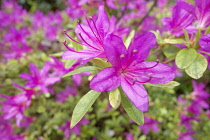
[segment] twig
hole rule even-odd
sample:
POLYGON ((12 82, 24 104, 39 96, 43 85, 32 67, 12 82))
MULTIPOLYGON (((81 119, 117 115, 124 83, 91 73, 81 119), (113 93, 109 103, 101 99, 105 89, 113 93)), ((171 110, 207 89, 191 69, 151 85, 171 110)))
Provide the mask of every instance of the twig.
POLYGON ((169 59, 163 62, 164 63, 166 64, 171 62, 175 60, 175 56, 174 58, 169 59))
POLYGON ((141 25, 144 20, 148 17, 150 13, 153 9, 155 7, 156 7, 158 0, 154 0, 154 3, 153 4, 148 11, 147 14, 143 17, 139 23, 139 27, 141 25))

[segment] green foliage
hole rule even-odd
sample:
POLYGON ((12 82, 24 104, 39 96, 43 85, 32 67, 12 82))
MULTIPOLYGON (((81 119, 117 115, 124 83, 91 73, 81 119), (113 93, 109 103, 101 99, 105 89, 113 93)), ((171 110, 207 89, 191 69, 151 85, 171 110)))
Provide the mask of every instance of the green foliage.
POLYGON ((144 119, 143 112, 137 109, 131 101, 126 97, 125 93, 121 90, 122 104, 123 108, 124 108, 128 115, 133 121, 139 125, 143 125, 144 123, 144 119))
POLYGON ((63 78, 66 77, 81 73, 91 71, 97 71, 97 67, 93 66, 83 66, 85 67, 81 67, 70 72, 64 75, 63 78))
POLYGON ((157 87, 162 87, 173 88, 180 85, 181 84, 175 81, 171 81, 165 84, 157 84, 145 83, 145 85, 147 85, 157 87))
POLYGON ((180 50, 180 48, 173 46, 168 46, 164 47, 163 51, 164 55, 168 58, 175 58, 177 54, 180 50))
POLYGON ((80 100, 75 107, 74 111, 73 112, 71 122, 71 126, 69 127, 73 128, 82 118, 93 104, 100 94, 100 93, 92 90, 90 91, 80 99, 80 100))
POLYGON ((184 69, 191 65, 196 58, 197 57, 197 53, 195 49, 191 48, 187 49, 183 49, 179 51, 176 57, 175 61, 178 68, 183 69, 184 69))
POLYGON ((74 59, 68 59, 65 63, 65 68, 69 68, 74 64, 76 64, 74 63, 78 60, 74 59))
POLYGON ((119 90, 118 89, 118 88, 114 90, 109 92, 109 101, 111 106, 116 109, 118 108, 121 102, 121 95, 119 90))
POLYGON ((190 66, 185 69, 186 73, 190 76, 195 79, 198 79, 202 77, 204 72, 206 71, 208 64, 208 63, 205 57, 202 55, 198 53, 196 58, 195 61, 194 60, 192 64, 190 64, 190 66))

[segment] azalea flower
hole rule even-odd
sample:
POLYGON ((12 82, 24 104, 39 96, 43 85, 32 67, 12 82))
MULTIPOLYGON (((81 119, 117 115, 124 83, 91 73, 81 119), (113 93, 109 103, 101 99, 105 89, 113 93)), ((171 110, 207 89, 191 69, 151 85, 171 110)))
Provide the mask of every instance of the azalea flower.
MULTIPOLYGON (((88 19, 87 17, 87 25, 83 24, 78 24, 75 30, 76 33, 79 38, 83 43, 81 43, 77 41, 72 38, 65 32, 66 35, 73 41, 79 44, 87 47, 87 48, 80 51, 75 51, 72 49, 67 50, 69 51, 64 52, 62 56, 64 60, 65 59, 75 59, 90 60, 96 57, 106 58, 105 57, 105 55, 103 47, 104 43, 104 39, 107 34, 113 32, 113 28, 109 28, 110 26, 110 22, 108 18, 108 16, 104 10, 104 6, 102 5, 101 5, 98 10, 98 17, 96 21, 91 17, 88 19)), ((64 44, 67 48, 69 48, 66 43, 65 41, 64 44)))
POLYGON ((26 73, 24 73, 20 74, 20 77, 25 79, 29 81, 27 82, 26 87, 32 88, 37 87, 39 87, 42 91, 44 93, 48 93, 48 89, 47 86, 52 85, 57 82, 60 81, 60 77, 51 77, 48 75, 50 71, 50 66, 48 65, 44 65, 44 67, 39 72, 39 69, 32 63, 30 63, 30 71, 31 75, 26 73))
POLYGON ((84 118, 74 127, 75 128, 70 129, 70 121, 68 121, 64 124, 66 125, 60 126, 62 127, 58 128, 64 131, 64 135, 67 140, 69 138, 71 133, 73 133, 79 136, 80 134, 80 129, 81 125, 89 124, 89 120, 88 120, 84 118))
POLYGON ((205 84, 204 83, 200 83, 198 84, 194 81, 192 81, 193 86, 193 90, 194 89, 192 93, 191 92, 192 100, 193 100, 189 107, 186 109, 194 114, 194 116, 198 116, 200 114, 202 109, 207 109, 209 108, 208 97, 210 97, 210 94, 206 91, 204 90, 205 86, 205 84))
POLYGON ((183 35, 183 29, 184 29, 190 33, 192 33, 196 31, 194 26, 192 26, 192 24, 195 20, 194 14, 193 13, 195 9, 194 6, 187 3, 183 3, 182 1, 178 1, 177 3, 178 4, 174 6, 172 14, 172 18, 163 18, 162 21, 163 26, 167 28, 170 32, 176 36, 180 36, 183 35), (186 8, 188 9, 183 8, 184 6, 189 8, 186 8))
POLYGON ((66 101, 70 95, 74 96, 78 93, 77 92, 76 88, 70 88, 70 86, 66 86, 65 90, 62 91, 56 94, 56 102, 62 102, 62 103, 66 101))
POLYGON ((1 140, 25 140, 24 136, 18 135, 19 134, 14 134, 14 130, 12 126, 9 121, 3 119, 1 115, 0 118, 0 133, 1 131, 0 136, 1 140))
POLYGON ((1 110, 3 113, 3 117, 5 120, 9 120, 15 117, 17 126, 21 127, 21 121, 26 118, 27 118, 24 114, 24 110, 30 106, 31 102, 31 98, 35 91, 30 89, 27 89, 16 84, 13 85, 23 90, 24 91, 23 93, 11 96, 3 95, 5 94, 0 94, 0 97, 6 99, 6 101, 0 102, 0 104, 2 104, 3 105, 1 110))
POLYGON ((160 123, 159 121, 152 119, 149 118, 145 116, 144 119, 145 123, 141 126, 139 126, 139 130, 140 128, 143 132, 143 134, 147 134, 149 131, 150 130, 157 133, 159 130, 158 126, 156 125, 160 123))
POLYGON ((195 12, 198 22, 198 23, 197 27, 204 28, 208 27, 210 24, 210 9, 209 11, 210 5, 210 1, 208 0, 195 0, 196 6, 196 8, 195 12))
POLYGON ((175 75, 173 68, 165 64, 157 62, 145 61, 149 54, 151 48, 156 45, 156 36, 152 33, 146 33, 139 36, 132 41, 127 51, 126 47, 125 47, 121 38, 112 34, 108 35, 105 39, 104 49, 105 49, 106 56, 109 62, 114 66, 108 67, 102 70, 91 80, 90 85, 91 89, 100 92, 109 91, 113 90, 117 88, 121 85, 123 90, 127 96, 139 110, 143 111, 147 111, 149 102, 147 92, 142 84, 149 82, 153 84, 164 84, 174 79, 175 75))
POLYGON ((201 48, 199 49, 208 53, 210 53, 210 32, 209 34, 203 35, 199 40, 199 44, 201 48))
POLYGON ((189 132, 181 133, 180 132, 180 136, 178 140, 195 140, 192 138, 192 134, 193 135, 197 132, 193 131, 187 131, 189 132))
POLYGON ((187 130, 191 130, 192 128, 191 121, 194 121, 192 120, 196 121, 200 121, 201 120, 194 118, 196 117, 188 116, 182 113, 181 115, 181 119, 179 123, 184 125, 185 126, 187 130))

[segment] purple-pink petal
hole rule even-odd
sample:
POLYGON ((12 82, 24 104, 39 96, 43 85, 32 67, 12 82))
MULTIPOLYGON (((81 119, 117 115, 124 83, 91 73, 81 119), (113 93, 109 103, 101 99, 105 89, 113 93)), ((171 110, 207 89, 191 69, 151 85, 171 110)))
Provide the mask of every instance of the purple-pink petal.
POLYGON ((116 89, 120 84, 120 80, 116 70, 114 70, 116 69, 112 67, 108 67, 102 70, 95 76, 93 78, 90 83, 90 87, 91 89, 99 92, 110 91, 116 89))
MULTIPOLYGON (((175 78, 175 73, 174 69, 170 66, 166 64, 155 62, 149 61, 145 61, 141 63, 145 66, 143 73, 144 76, 151 76, 151 80, 149 82, 153 84, 164 84, 171 81, 175 78)), ((148 77, 145 77, 145 78, 142 76, 142 81, 144 81, 143 79, 148 79, 148 77)))
POLYGON ((121 85, 123 90, 127 96, 132 102, 136 107, 138 109, 142 111, 147 111, 149 106, 149 102, 147 92, 143 86, 143 85, 139 83, 135 83, 134 85, 130 85, 130 83, 128 83, 124 77, 121 77, 121 85))
POLYGON ((138 61, 136 62, 141 62, 147 58, 152 47, 154 47, 156 44, 156 38, 154 34, 150 32, 146 32, 148 33, 145 33, 135 38, 133 42, 132 41, 128 49, 129 53, 129 57, 133 58, 131 59, 138 61))
POLYGON ((206 52, 210 53, 210 33, 205 35, 204 35, 200 38, 199 43, 201 47, 201 50, 206 52))
POLYGON ((106 55, 107 58, 114 67, 121 67, 126 63, 127 59, 127 51, 125 47, 121 38, 115 35, 111 34, 109 34, 105 39, 104 48, 106 55))

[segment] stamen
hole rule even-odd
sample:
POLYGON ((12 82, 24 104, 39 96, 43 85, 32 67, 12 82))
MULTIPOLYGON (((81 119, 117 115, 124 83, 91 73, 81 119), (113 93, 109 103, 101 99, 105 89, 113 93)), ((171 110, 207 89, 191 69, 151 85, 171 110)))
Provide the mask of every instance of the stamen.
POLYGON ((87 22, 92 32, 96 38, 101 44, 102 46, 102 42, 100 42, 100 41, 93 30, 88 19, 87 20, 87 16, 86 18, 87 22))
POLYGON ((73 50, 69 47, 67 45, 66 41, 64 39, 63 43, 66 48, 71 51, 73 50))
POLYGON ((152 77, 152 73, 150 74, 149 75, 149 79, 143 82, 137 80, 137 77, 134 77, 133 81, 134 80, 133 86, 135 83, 135 82, 140 83, 146 83, 150 81, 151 81, 152 77))
POLYGON ((96 48, 91 45, 85 41, 86 40, 82 37, 81 33, 78 33, 83 42, 87 44, 88 46, 93 48, 97 50, 100 50, 96 48))
POLYGON ((119 58, 124 58, 126 56, 123 54, 119 56, 121 57, 119 58))
POLYGON ((98 30, 94 21, 92 17, 90 15, 90 19, 91 19, 93 23, 97 33, 100 39, 102 45, 102 40, 98 30))
POLYGON ((66 30, 63 31, 64 33, 68 38, 76 43, 78 43, 78 44, 86 46, 86 45, 79 42, 70 37, 66 32, 66 30))
POLYGON ((138 50, 133 50, 133 54, 134 53, 138 52, 138 50))
POLYGON ((78 24, 84 33, 91 39, 93 38, 84 30, 84 29, 80 23, 80 20, 77 20, 78 24))

